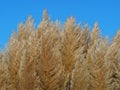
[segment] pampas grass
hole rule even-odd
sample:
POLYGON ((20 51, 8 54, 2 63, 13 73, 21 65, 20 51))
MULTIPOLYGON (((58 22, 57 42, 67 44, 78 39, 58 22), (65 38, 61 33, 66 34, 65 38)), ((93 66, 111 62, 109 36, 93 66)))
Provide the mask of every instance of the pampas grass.
POLYGON ((72 17, 68 18, 66 22, 62 25, 58 22, 60 21, 52 22, 49 17, 47 11, 44 10, 42 20, 37 30, 34 27, 34 22, 32 18, 28 16, 28 20, 24 23, 21 23, 18 28, 18 32, 13 33, 4 52, 0 52, 0 90, 120 90, 120 32, 119 30, 111 42, 109 42, 109 39, 102 36, 97 23, 95 23, 93 29, 89 30, 88 26, 86 24, 83 28, 80 24, 76 25, 75 18, 72 17))

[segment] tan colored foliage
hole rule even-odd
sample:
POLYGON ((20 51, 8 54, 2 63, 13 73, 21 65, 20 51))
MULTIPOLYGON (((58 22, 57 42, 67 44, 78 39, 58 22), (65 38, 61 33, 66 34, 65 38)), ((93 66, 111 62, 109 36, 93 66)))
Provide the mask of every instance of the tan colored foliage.
POLYGON ((59 21, 52 22, 49 17, 47 11, 44 11, 42 20, 37 30, 34 27, 34 23, 32 18, 28 16, 28 20, 24 23, 21 23, 18 28, 18 32, 16 33, 14 32, 11 37, 5 51, 0 53, 0 90, 120 90, 120 31, 118 31, 114 38, 112 42, 109 42, 107 38, 102 37, 97 23, 96 22, 91 32, 86 24, 82 29, 81 25, 76 25, 75 18, 72 17, 68 18, 64 25, 60 25, 59 21))

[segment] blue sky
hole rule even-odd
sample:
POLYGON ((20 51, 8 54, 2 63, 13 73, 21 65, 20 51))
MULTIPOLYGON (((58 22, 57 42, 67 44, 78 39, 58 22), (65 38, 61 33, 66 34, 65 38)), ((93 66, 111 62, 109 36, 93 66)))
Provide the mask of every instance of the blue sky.
POLYGON ((83 26, 86 22, 90 28, 93 27, 93 26, 96 21, 99 23, 99 27, 101 31, 104 36, 110 36, 110 38, 113 37, 116 32, 120 27, 120 0, 0 0, 0 48, 2 48, 2 49, 6 46, 9 39, 13 31, 17 31, 17 28, 20 22, 25 22, 28 16, 30 15, 33 17, 36 27, 40 23, 41 19, 41 16, 44 9, 47 9, 52 20, 55 21, 57 18, 62 24, 69 16, 73 16, 76 18, 76 22, 79 23, 81 23, 83 26))

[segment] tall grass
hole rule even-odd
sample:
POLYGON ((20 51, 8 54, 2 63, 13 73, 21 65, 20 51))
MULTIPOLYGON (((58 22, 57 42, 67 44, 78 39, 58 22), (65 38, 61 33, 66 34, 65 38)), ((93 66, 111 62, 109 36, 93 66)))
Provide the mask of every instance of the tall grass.
POLYGON ((53 22, 50 19, 46 11, 44 11, 42 20, 37 30, 34 27, 34 23, 32 18, 28 16, 28 20, 24 23, 21 23, 18 28, 18 33, 14 32, 11 37, 4 53, 0 52, 0 90, 120 90, 120 32, 119 30, 113 39, 110 43, 108 38, 104 38, 101 34, 97 23, 96 22, 92 30, 89 30, 88 26, 81 27, 81 25, 75 23, 75 18, 72 17, 68 18, 66 22, 62 25, 60 25, 59 21, 53 22))

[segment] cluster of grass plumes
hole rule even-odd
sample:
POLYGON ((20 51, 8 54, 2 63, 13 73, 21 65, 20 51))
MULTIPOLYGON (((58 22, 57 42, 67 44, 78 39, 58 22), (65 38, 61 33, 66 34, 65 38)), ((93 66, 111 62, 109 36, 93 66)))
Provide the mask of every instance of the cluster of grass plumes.
POLYGON ((57 20, 54 24, 48 16, 45 10, 41 23, 36 31, 33 24, 33 20, 29 17, 25 24, 20 24, 17 33, 13 33, 11 37, 4 53, 0 53, 0 90, 120 90, 120 31, 116 34, 111 43, 109 42, 107 38, 102 37, 99 31, 98 24, 95 24, 92 30, 90 32, 86 24, 83 29, 80 25, 75 25, 75 19, 71 17, 67 19, 67 21, 61 26, 57 20))

